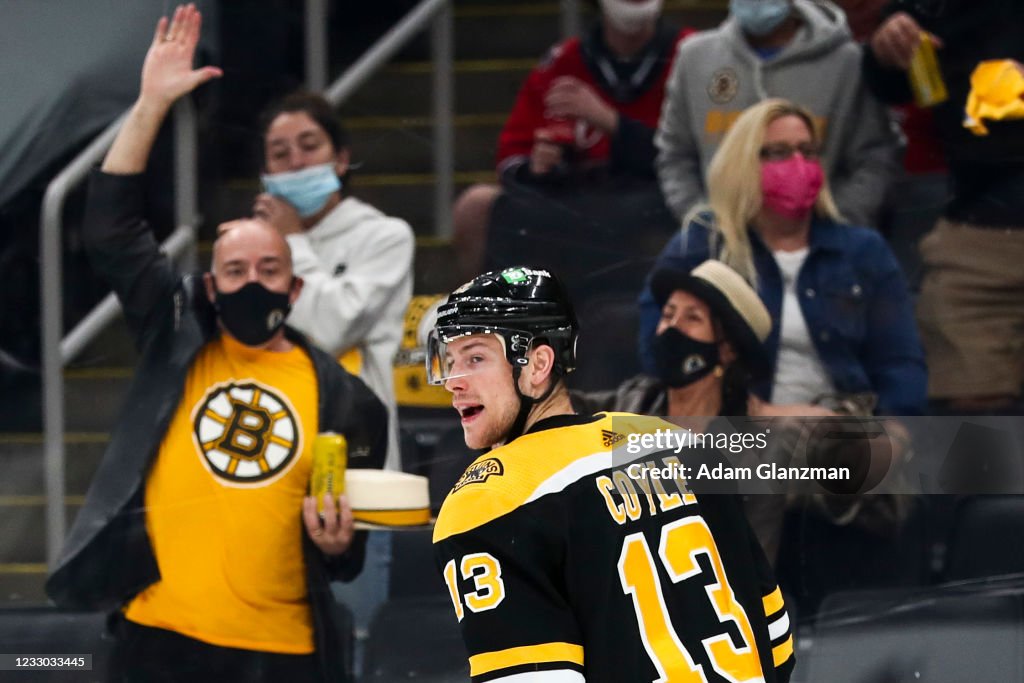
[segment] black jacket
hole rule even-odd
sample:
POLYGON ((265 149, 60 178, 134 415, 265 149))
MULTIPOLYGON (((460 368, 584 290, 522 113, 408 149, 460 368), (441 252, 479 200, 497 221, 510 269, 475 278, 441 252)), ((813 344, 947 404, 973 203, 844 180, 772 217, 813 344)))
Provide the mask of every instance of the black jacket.
MULTIPOLYGON (((180 276, 158 246, 143 216, 143 175, 117 176, 96 172, 91 179, 83 235, 92 264, 117 293, 142 358, 103 459, 46 586, 47 593, 59 606, 95 610, 116 610, 144 588, 159 580, 160 574, 146 530, 143 497, 145 479, 182 395, 188 370, 197 352, 220 332, 200 276, 180 276)), ((309 354, 318 382, 320 431, 331 430, 347 435, 351 467, 378 468, 384 464, 387 436, 386 409, 361 381, 345 372, 332 357, 310 346, 300 334, 288 329, 288 338, 309 354)), ((328 585, 331 579, 350 580, 361 572, 367 534, 359 532, 346 555, 329 561, 303 533, 303 548, 319 664, 325 680, 340 681, 344 667, 331 614, 333 599, 328 585)))

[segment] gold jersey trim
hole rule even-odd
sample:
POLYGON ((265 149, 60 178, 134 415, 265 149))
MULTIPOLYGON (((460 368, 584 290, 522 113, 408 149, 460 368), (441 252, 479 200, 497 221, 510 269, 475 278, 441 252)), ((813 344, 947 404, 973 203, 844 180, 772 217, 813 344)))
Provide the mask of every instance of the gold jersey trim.
POLYGON ((762 598, 763 602, 764 610, 765 615, 769 617, 780 610, 784 607, 784 599, 780 588, 777 586, 773 592, 762 598))
POLYGON ((773 662, 775 667, 778 667, 789 659, 793 655, 794 647, 794 642, 793 637, 791 634, 784 642, 772 649, 773 662))
POLYGON ((535 645, 518 647, 475 655, 469 658, 470 672, 471 677, 480 676, 494 671, 523 665, 556 662, 566 662, 582 666, 584 659, 583 645, 563 642, 552 642, 535 645))

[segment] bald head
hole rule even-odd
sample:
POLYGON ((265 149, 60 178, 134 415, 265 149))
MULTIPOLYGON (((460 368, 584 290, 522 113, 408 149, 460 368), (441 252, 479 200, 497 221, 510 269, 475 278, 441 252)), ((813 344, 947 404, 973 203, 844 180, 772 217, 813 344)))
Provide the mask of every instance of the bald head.
POLYGON ((292 266, 290 248, 283 236, 269 223, 257 218, 243 218, 220 224, 217 229, 218 236, 213 245, 213 271, 216 276, 223 264, 233 259, 249 257, 257 261, 263 258, 272 257, 279 259, 286 264, 290 275, 292 266))
POLYGON ((206 275, 208 294, 212 302, 216 291, 231 293, 251 282, 258 282, 272 292, 293 292, 296 296, 302 285, 295 286, 290 248, 283 236, 269 223, 260 219, 247 218, 227 222, 218 226, 218 237, 214 243, 211 273, 206 275))

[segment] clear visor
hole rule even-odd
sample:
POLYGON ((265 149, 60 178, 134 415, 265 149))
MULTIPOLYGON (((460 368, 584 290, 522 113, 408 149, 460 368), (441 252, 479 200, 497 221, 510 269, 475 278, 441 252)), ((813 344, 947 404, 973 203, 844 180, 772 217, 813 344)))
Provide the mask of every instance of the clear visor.
POLYGON ((478 369, 479 365, 473 362, 474 354, 464 351, 461 340, 476 335, 494 335, 502 344, 502 361, 506 346, 503 330, 491 327, 466 325, 453 328, 446 328, 442 331, 435 328, 430 331, 427 339, 426 360, 426 371, 428 383, 432 385, 441 385, 449 380, 470 375, 478 369))

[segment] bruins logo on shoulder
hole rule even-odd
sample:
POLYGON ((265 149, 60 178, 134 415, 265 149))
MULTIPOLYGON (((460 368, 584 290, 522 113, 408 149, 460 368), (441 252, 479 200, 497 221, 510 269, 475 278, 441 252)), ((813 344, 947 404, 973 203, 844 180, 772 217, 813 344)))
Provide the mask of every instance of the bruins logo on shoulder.
POLYGON ((194 409, 192 437, 203 464, 221 483, 233 486, 265 485, 291 468, 301 452, 301 427, 294 409, 285 398, 267 387, 250 380, 241 383, 229 382, 210 387, 194 409))
POLYGON ((452 488, 452 493, 469 484, 482 483, 492 476, 501 476, 503 473, 503 465, 497 458, 489 458, 470 465, 452 488))

